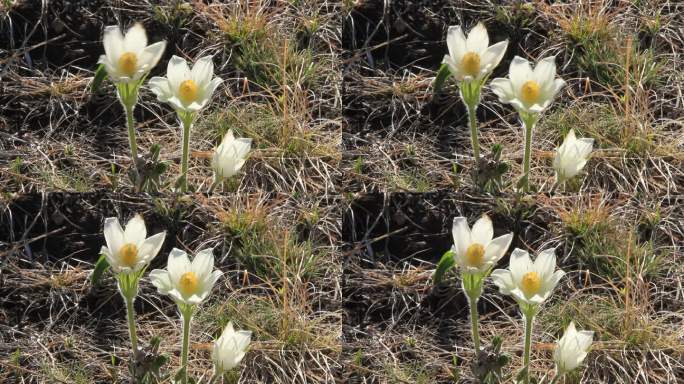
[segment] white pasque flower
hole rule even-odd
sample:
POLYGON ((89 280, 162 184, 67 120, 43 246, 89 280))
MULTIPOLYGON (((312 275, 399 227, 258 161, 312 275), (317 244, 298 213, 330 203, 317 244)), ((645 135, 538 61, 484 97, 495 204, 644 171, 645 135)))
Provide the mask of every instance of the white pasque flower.
POLYGON ((117 218, 113 217, 105 219, 104 228, 104 234, 107 246, 101 247, 101 253, 105 255, 107 261, 115 273, 127 273, 138 272, 148 265, 148 264, 157 254, 161 248, 165 239, 165 231, 156 234, 146 239, 146 227, 143 219, 138 213, 126 224, 125 231, 121 226, 117 218))
POLYGON ((245 163, 248 152, 250 151, 252 138, 235 138, 231 129, 229 130, 223 138, 221 143, 216 149, 213 155, 211 165, 215 173, 217 180, 231 177, 235 175, 245 163))
POLYGON ((511 104, 520 112, 538 114, 548 107, 556 95, 565 84, 564 80, 555 78, 556 74, 555 57, 548 57, 539 61, 533 71, 529 61, 517 55, 512 61, 510 65, 508 78, 497 78, 492 80, 491 85, 492 90, 499 98, 501 102, 511 104))
POLYGON ((564 334, 558 342, 554 350, 553 358, 557 367, 558 373, 562 375, 571 371, 578 367, 586 357, 589 349, 593 341, 593 331, 577 331, 573 322, 571 322, 564 334))
POLYGON ((125 83, 137 81, 153 68, 157 64, 165 49, 166 45, 166 41, 161 41, 148 46, 146 33, 144 28, 141 23, 136 23, 123 35, 118 26, 107 26, 104 31, 103 44, 104 44, 105 54, 100 56, 98 63, 103 64, 110 78, 117 83, 121 82, 125 83))
POLYGON ((454 243, 452 250, 456 264, 461 268, 463 272, 477 274, 486 273, 495 264, 501 259, 509 247, 513 237, 512 232, 493 239, 493 227, 491 219, 487 215, 483 215, 480 219, 477 220, 471 230, 468 226, 466 217, 456 217, 453 222, 452 232, 454 243))
POLYGON ((153 77, 150 81, 150 88, 157 96, 159 101, 170 104, 176 111, 194 113, 206 106, 215 90, 222 81, 222 79, 214 76, 214 67, 211 56, 206 56, 198 59, 191 70, 183 58, 174 55, 169 61, 167 69, 167 77, 153 77))
POLYGON ((446 63, 454 77, 459 81, 464 81, 480 80, 490 74, 495 67, 499 64, 505 53, 508 43, 508 39, 490 46, 487 30, 480 21, 470 32, 466 38, 460 26, 449 26, 447 34, 447 43, 449 54, 444 56, 443 63, 446 63))
POLYGON ((564 140, 561 146, 557 148, 553 163, 554 170, 555 168, 557 180, 560 182, 571 178, 578 174, 586 164, 593 147, 593 143, 594 139, 590 138, 576 138, 574 131, 571 129, 564 140))
POLYGON ((252 331, 243 330, 234 330, 232 322, 229 322, 222 334, 214 343, 211 357, 213 362, 216 375, 220 375, 225 372, 234 368, 238 365, 245 355, 248 345, 250 344, 252 331))
POLYGON ((493 271, 491 275, 494 283, 498 286, 501 293, 512 296, 520 303, 531 305, 536 305, 540 304, 549 297, 561 278, 565 275, 565 271, 559 270, 554 272, 556 265, 555 249, 550 249, 540 252, 535 261, 531 261, 529 253, 523 250, 516 248, 511 255, 508 269, 498 269, 493 271))
POLYGON ((214 262, 213 249, 206 249, 198 252, 196 256, 191 262, 185 252, 174 247, 169 255, 166 270, 156 269, 150 273, 150 278, 153 285, 158 289, 159 293, 165 294, 171 296, 177 304, 194 305, 201 303, 209 294, 215 283, 222 274, 218 269, 212 272, 214 262))

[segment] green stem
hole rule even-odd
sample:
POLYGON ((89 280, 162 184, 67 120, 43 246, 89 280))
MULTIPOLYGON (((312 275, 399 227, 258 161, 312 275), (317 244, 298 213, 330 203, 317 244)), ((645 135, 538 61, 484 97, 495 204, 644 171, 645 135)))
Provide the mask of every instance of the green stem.
POLYGON ((183 383, 186 384, 188 383, 188 363, 189 345, 189 341, 190 325, 192 317, 192 308, 188 307, 181 311, 181 315, 183 323, 182 329, 183 331, 181 362, 181 367, 184 371, 183 376, 183 383))
POLYGON ((125 302, 127 313, 129 331, 133 353, 137 352, 138 348, 138 344, 136 328, 135 317, 135 312, 133 304, 134 300, 134 297, 130 296, 125 298, 125 302))
POLYGON ((134 166, 136 166, 137 154, 138 153, 137 148, 136 135, 134 122, 133 115, 133 105, 125 105, 125 111, 127 119, 128 134, 132 160, 134 166))
POLYGON ((527 314, 523 315, 525 322, 525 338, 523 362, 526 372, 524 380, 524 384, 528 384, 529 382, 530 359, 531 347, 532 329, 533 325, 534 315, 529 313, 529 310, 527 314))
POLYGON ((474 346, 476 353, 476 357, 480 349, 479 326, 479 316, 477 306, 478 298, 469 298, 470 314, 472 335, 474 346))
POLYGON ((531 158, 531 154, 532 132, 534 124, 529 118, 527 119, 523 119, 525 130, 525 147, 524 154, 523 171, 523 175, 526 179, 524 186, 524 190, 526 193, 529 189, 529 178, 531 158))
POLYGON ((475 161, 476 168, 479 162, 480 155, 479 140, 478 135, 477 118, 476 113, 477 105, 467 105, 467 109, 469 118, 470 131, 471 137, 471 142, 473 150, 473 154, 475 161))
POLYGON ((190 131, 192 124, 192 119, 184 116, 181 120, 183 128, 182 143, 181 175, 181 180, 180 191, 184 193, 187 191, 187 177, 189 165, 189 141, 190 131))

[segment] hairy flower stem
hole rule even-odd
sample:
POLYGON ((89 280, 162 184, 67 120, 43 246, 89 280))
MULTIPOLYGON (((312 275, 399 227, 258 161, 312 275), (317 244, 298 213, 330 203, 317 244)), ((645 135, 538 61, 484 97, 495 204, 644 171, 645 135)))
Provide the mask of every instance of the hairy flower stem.
POLYGON ((521 114, 521 119, 522 119, 525 132, 525 143, 523 165, 523 183, 522 188, 523 192, 529 192, 529 177, 531 161, 531 150, 533 131, 535 124, 536 126, 537 116, 533 114, 521 114))
POLYGON ((475 162, 475 166, 477 167, 479 161, 480 155, 479 140, 478 135, 477 118, 476 114, 477 104, 473 105, 468 105, 467 108, 469 120, 471 138, 471 142, 473 150, 473 155, 475 162))
POLYGON ((480 349, 479 326, 479 315, 477 306, 478 298, 474 298, 468 297, 468 299, 470 310, 471 327, 472 335, 476 356, 480 349))
POLYGON ((128 326, 131 342, 133 353, 137 352, 138 348, 138 344, 136 327, 135 318, 135 312, 133 304, 134 300, 134 297, 125 297, 125 303, 127 311, 128 326))
POLYGON ((125 113, 126 113, 129 143, 131 151, 131 155, 133 162, 134 166, 136 166, 137 154, 138 153, 137 148, 136 135, 134 122, 133 115, 133 105, 127 105, 125 108, 125 113))
POLYGON ((526 370, 524 381, 524 384, 529 384, 529 370, 531 347, 532 330, 533 326, 534 314, 525 314, 523 315, 525 322, 525 336, 523 362, 524 367, 526 370))
POLYGON ((185 193, 187 190, 187 177, 189 165, 189 145, 190 131, 192 124, 192 117, 186 116, 181 118, 181 122, 183 131, 182 138, 182 148, 181 171, 181 179, 179 188, 180 192, 185 193))
POLYGON ((183 369, 183 383, 186 384, 188 383, 188 373, 187 375, 188 367, 189 341, 190 327, 193 311, 192 307, 189 306, 181 310, 181 315, 183 323, 182 329, 183 333, 182 345, 181 358, 181 369, 183 369))
POLYGON ((466 107, 469 119, 469 125, 471 136, 471 143, 473 150, 473 155, 476 168, 479 162, 480 152, 476 111, 480 101, 480 95, 481 87, 484 82, 472 81, 462 81, 459 86, 461 98, 466 107))

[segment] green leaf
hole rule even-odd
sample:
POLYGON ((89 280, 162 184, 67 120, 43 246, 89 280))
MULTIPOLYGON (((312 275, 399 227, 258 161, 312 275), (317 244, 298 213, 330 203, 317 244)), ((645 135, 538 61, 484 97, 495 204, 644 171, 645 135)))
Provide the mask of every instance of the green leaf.
POLYGON ((433 93, 437 93, 443 86, 447 79, 450 74, 450 72, 447 64, 443 63, 440 67, 435 78, 433 85, 433 93))
POLYGON ((107 260, 105 255, 100 255, 100 257, 95 265, 95 267, 91 276, 91 285, 97 285, 103 274, 109 267, 107 260))
POLYGON ((442 282, 445 274, 456 264, 454 260, 452 250, 448 250, 450 251, 445 252, 438 263, 435 271, 433 275, 433 284, 436 285, 442 282))
POLYGON ((104 80, 108 75, 105 68, 104 64, 100 64, 97 69, 92 83, 91 86, 91 92, 93 93, 97 92, 100 86, 104 80))

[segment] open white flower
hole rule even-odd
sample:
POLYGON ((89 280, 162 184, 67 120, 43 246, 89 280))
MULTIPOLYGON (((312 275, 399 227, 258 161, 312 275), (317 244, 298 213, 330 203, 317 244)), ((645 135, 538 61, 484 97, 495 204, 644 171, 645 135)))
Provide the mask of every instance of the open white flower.
POLYGON ((231 129, 229 130, 223 138, 221 143, 215 151, 213 155, 211 165, 215 173, 216 180, 220 180, 234 176, 241 168, 245 163, 248 152, 250 151, 252 138, 235 138, 231 129))
POLYGON ((555 249, 550 249, 540 252, 536 260, 532 263, 529 253, 516 247, 510 257, 509 269, 498 269, 493 271, 491 276, 494 283, 498 286, 501 293, 512 296, 520 303, 531 305, 536 305, 540 304, 550 296, 560 280, 566 273, 561 270, 555 271, 556 265, 555 249))
POLYGON ((213 249, 206 249, 198 252, 196 256, 191 262, 184 251, 174 248, 169 255, 166 270, 156 269, 150 273, 150 278, 153 285, 158 289, 159 293, 165 294, 171 296, 177 304, 192 305, 196 305, 202 302, 209 294, 215 283, 222 274, 218 269, 212 272, 214 262, 213 249))
POLYGON ((214 68, 211 56, 206 56, 198 59, 191 70, 183 58, 174 55, 169 61, 167 69, 167 77, 153 77, 150 81, 150 89, 157 95, 158 100, 169 104, 177 111, 194 113, 206 106, 215 90, 222 81, 219 77, 214 78, 214 68))
POLYGON ((215 373, 217 376, 236 367, 244 357, 248 346, 251 340, 252 331, 241 330, 235 331, 231 321, 229 322, 222 334, 214 343, 212 353, 212 360, 214 365, 215 373))
POLYGON ((512 232, 493 239, 493 227, 491 219, 486 215, 484 215, 476 221, 471 230, 468 226, 466 217, 456 217, 453 222, 452 232, 454 243, 452 250, 456 264, 466 273, 486 273, 497 262, 501 259, 509 247, 513 237, 512 232))
POLYGON ((576 138, 574 131, 571 129, 561 146, 557 148, 553 163, 553 168, 555 169, 558 182, 562 182, 571 178, 578 174, 586 164, 593 147, 593 138, 576 138))
POLYGON ((504 55, 507 48, 508 40, 501 41, 489 47, 489 39, 487 31, 485 27, 482 23, 478 23, 470 32, 466 38, 460 26, 449 26, 447 34, 447 43, 449 54, 444 56, 443 63, 447 64, 453 76, 459 81, 465 81, 480 80, 490 74, 495 67, 499 64, 504 55))
POLYGON ((105 219, 104 228, 104 234, 107 246, 101 247, 101 253, 105 255, 107 261, 115 273, 128 273, 137 272, 143 269, 157 255, 163 244, 166 232, 164 231, 147 238, 146 237, 146 227, 143 218, 137 213, 126 225, 125 230, 121 228, 120 224, 117 218, 113 217, 105 219))
POLYGON ((510 65, 508 78, 497 78, 492 80, 491 85, 492 90, 499 98, 501 102, 513 105, 519 113, 538 114, 548 107, 556 95, 565 84, 564 80, 555 78, 556 72, 555 57, 548 57, 539 61, 533 71, 529 61, 516 55, 510 65))
POLYGON ((578 367, 586 357, 589 349, 593 341, 593 331, 577 331, 573 322, 571 322, 564 334, 558 342, 554 350, 553 358, 557 367, 558 374, 562 375, 571 371, 578 367))
POLYGON ((125 83, 138 81, 142 76, 148 72, 157 64, 165 49, 166 45, 166 41, 161 41, 148 46, 146 33, 144 28, 141 23, 136 23, 123 35, 118 26, 106 26, 103 39, 105 54, 100 56, 98 63, 104 64, 106 70, 111 79, 117 83, 123 82, 125 83))

